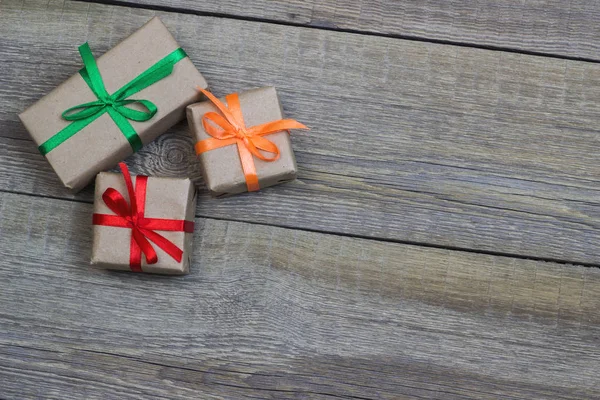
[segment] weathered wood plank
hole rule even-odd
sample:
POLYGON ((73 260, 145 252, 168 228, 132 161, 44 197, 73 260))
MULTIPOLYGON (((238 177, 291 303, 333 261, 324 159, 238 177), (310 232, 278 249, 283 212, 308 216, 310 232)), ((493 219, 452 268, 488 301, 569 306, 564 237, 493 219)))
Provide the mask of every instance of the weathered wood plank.
POLYGON ((86 203, 0 193, 0 397, 80 399, 85 398, 337 398, 386 399, 408 398, 481 399, 591 399, 600 397, 600 349, 596 344, 600 329, 600 269, 475 254, 321 234, 246 223, 198 219, 192 274, 173 278, 96 270, 87 266, 91 244, 89 223, 92 206, 86 203))
MULTIPOLYGON (((209 17, 159 13, 218 94, 269 84, 279 86, 286 114, 312 126, 311 133, 295 132, 294 143, 300 168, 300 180, 258 193, 219 200, 207 199, 205 192, 199 203, 198 215, 410 242, 594 264, 600 264, 600 164, 597 155, 598 123, 600 119, 600 65, 498 52, 209 17)), ((0 5, 3 17, 0 26, 0 76, 3 95, 0 99, 0 187, 5 190, 59 197, 67 197, 17 121, 17 113, 78 69, 77 43, 88 39, 99 55, 153 15, 153 11, 63 1, 45 3, 8 0, 0 5)), ((199 177, 186 124, 182 124, 130 160, 136 172, 160 175, 199 177)))
MULTIPOLYGON (((250 1, 240 0, 117 0, 120 4, 149 6, 201 13, 216 13, 245 18, 254 18, 287 23, 373 33, 386 35, 496 47, 594 60, 600 60, 600 2, 593 0, 551 0, 537 1, 533 0, 502 2, 495 0, 467 0, 455 1, 439 0, 417 1, 373 0, 254 0, 250 1)), ((83 0, 87 1, 102 2, 105 0, 83 0)))

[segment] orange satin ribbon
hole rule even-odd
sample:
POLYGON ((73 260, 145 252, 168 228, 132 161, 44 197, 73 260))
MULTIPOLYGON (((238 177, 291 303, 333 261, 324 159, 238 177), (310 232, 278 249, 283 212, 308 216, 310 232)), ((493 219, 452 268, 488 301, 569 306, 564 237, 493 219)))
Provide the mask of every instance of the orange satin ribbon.
POLYGON ((304 125, 292 119, 278 120, 251 127, 246 126, 243 117, 238 94, 234 93, 226 96, 226 105, 208 91, 198 87, 201 92, 211 100, 221 113, 209 112, 203 115, 202 122, 205 131, 212 137, 196 143, 195 148, 198 155, 208 151, 227 146, 237 144, 238 151, 247 186, 249 191, 256 191, 260 189, 253 156, 263 161, 270 162, 277 160, 280 156, 279 149, 274 143, 263 137, 283 130, 296 129, 310 129, 304 125), (273 154, 270 158, 262 154, 260 150, 273 154))

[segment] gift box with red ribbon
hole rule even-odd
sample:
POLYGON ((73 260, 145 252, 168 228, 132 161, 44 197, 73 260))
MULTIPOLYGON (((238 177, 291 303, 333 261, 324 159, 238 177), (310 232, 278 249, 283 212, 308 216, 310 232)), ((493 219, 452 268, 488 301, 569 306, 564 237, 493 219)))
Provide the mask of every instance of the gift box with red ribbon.
POLYGON ((131 176, 125 164, 120 163, 122 174, 103 172, 97 176, 94 204, 93 225, 93 244, 91 260, 92 265, 103 268, 141 272, 179 275, 188 273, 191 261, 196 195, 195 187, 189 179, 182 179, 139 176, 131 176))
POLYGON ((222 197, 247 191, 256 191, 262 188, 296 179, 297 168, 289 133, 289 129, 308 129, 304 125, 294 120, 283 119, 283 112, 275 87, 264 87, 243 92, 231 94, 220 100, 206 90, 198 88, 210 100, 187 106, 187 116, 189 125, 196 142, 195 148, 198 155, 206 185, 213 196, 222 197))

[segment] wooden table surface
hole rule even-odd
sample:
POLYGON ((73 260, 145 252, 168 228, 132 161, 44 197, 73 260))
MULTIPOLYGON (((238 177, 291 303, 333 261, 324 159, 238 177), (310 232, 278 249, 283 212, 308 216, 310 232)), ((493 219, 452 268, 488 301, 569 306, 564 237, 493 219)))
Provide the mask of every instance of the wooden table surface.
POLYGON ((1 0, 0 5, 0 399, 488 399, 600 399, 600 18, 600 2, 592 0, 453 1, 333 0, 139 0, 125 1, 1 0), (182 122, 126 161, 134 173, 193 178, 199 188, 192 273, 182 278, 102 271, 89 267, 92 187, 74 195, 65 191, 19 121, 17 114, 82 67, 76 46, 88 40, 96 56, 103 53, 155 15, 160 16, 218 95, 265 85, 278 86, 286 115, 311 125, 312 131, 292 134, 300 178, 292 183, 225 199, 211 199, 204 187, 186 123, 182 122))

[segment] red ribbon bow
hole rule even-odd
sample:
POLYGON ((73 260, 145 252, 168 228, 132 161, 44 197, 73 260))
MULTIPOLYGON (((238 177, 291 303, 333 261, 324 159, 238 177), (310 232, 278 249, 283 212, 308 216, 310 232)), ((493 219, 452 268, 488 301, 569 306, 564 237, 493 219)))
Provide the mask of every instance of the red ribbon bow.
POLYGON ((148 176, 136 176, 135 190, 127 166, 123 163, 119 163, 128 191, 131 207, 120 192, 113 188, 109 188, 103 193, 102 198, 105 203, 116 215, 102 214, 93 213, 93 225, 100 225, 132 229, 130 248, 130 267, 133 272, 142 272, 141 265, 141 255, 144 254, 148 264, 155 264, 158 260, 157 255, 149 240, 154 243, 178 262, 182 261, 183 251, 170 241, 154 231, 174 231, 192 233, 194 229, 194 221, 153 218, 144 217, 147 182, 148 176))

